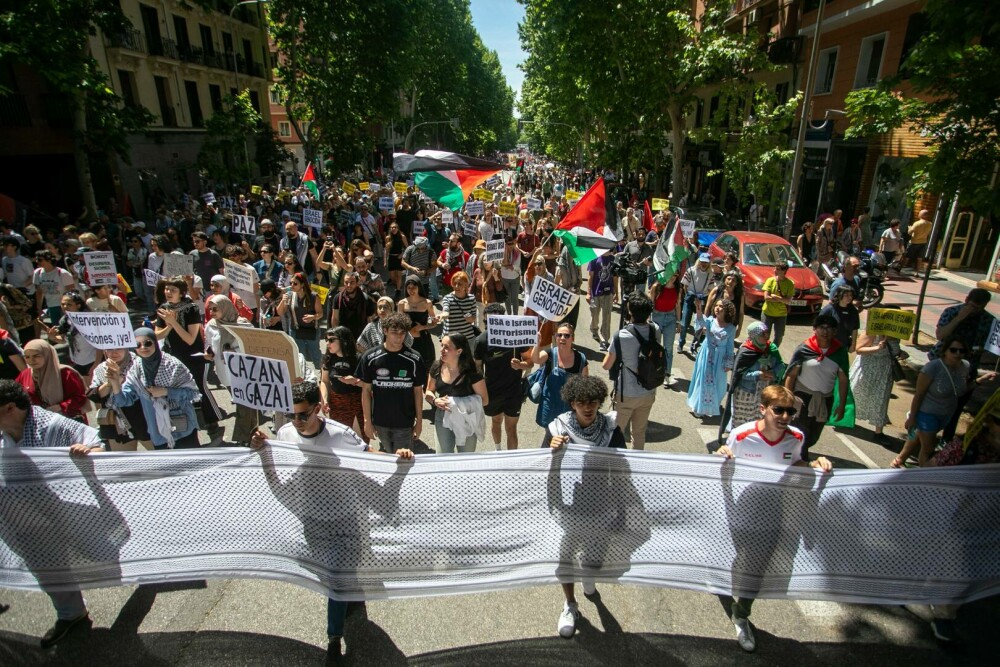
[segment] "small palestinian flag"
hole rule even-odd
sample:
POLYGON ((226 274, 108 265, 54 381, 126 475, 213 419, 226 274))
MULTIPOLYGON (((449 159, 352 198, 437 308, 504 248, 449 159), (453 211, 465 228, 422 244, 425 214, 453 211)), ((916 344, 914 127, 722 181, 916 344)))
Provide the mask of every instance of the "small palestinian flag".
POLYGON ((301 181, 300 187, 305 187, 312 193, 314 198, 318 200, 320 199, 320 194, 318 181, 312 164, 309 163, 301 181))
POLYGON ((575 263, 581 266, 597 258, 616 246, 621 234, 618 216, 613 199, 609 196, 603 176, 583 195, 556 228, 553 233, 562 239, 575 263))
POLYGON ((413 173, 415 183, 423 194, 438 203, 450 209, 457 210, 463 206, 474 189, 504 168, 501 164, 458 154, 431 150, 422 150, 413 155, 402 153, 394 154, 393 166, 397 173, 413 173))
POLYGON ((672 220, 668 224, 663 233, 653 257, 653 261, 657 279, 661 284, 665 284, 679 269, 684 260, 689 256, 690 252, 684 240, 680 219, 676 216, 672 216, 672 220))

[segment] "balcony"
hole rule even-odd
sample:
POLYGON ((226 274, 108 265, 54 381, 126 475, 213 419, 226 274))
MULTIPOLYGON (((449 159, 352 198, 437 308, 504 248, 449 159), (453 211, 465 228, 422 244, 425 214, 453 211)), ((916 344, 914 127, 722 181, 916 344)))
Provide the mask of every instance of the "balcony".
POLYGON ((780 38, 775 40, 766 46, 767 57, 771 63, 782 65, 789 65, 796 64, 799 60, 801 55, 803 43, 803 38, 798 36, 780 38))
POLYGON ((0 96, 0 127, 31 127, 31 118, 27 103, 27 99, 24 94, 13 93, 0 96))
POLYGON ((169 39, 161 39, 162 51, 161 56, 176 60, 180 60, 179 50, 176 41, 169 39))
POLYGON ((107 40, 108 46, 112 48, 125 49, 141 53, 145 53, 145 49, 143 35, 139 30, 132 28, 127 28, 119 33, 108 35, 107 40))
POLYGON ((199 65, 205 65, 205 55, 203 49, 199 47, 186 46, 178 49, 180 60, 187 63, 199 65))
POLYGON ((178 127, 177 115, 175 109, 171 107, 161 107, 160 112, 161 112, 162 126, 166 128, 174 128, 178 127))

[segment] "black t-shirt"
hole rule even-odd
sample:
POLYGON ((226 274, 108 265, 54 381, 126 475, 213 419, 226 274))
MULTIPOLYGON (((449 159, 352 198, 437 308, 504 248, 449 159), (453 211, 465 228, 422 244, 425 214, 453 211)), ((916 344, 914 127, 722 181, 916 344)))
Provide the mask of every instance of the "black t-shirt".
POLYGON ((363 382, 372 385, 372 423, 377 426, 392 428, 408 428, 413 426, 417 417, 413 388, 426 386, 427 378, 427 370, 420 355, 409 348, 404 347, 400 352, 390 352, 383 344, 366 351, 360 359, 355 376, 360 378, 363 382))
POLYGON ((530 348, 513 348, 493 347, 488 345, 488 335, 485 331, 475 339, 473 353, 475 359, 483 362, 483 369, 486 380, 488 396, 505 396, 509 392, 521 392, 521 382, 523 371, 511 367, 511 361, 515 355, 519 358, 530 348))
POLYGON ((357 365, 350 360, 344 357, 340 357, 330 354, 326 354, 323 359, 323 370, 328 371, 332 392, 340 394, 360 394, 361 387, 343 383, 338 379, 341 377, 352 376, 357 365))
MULTIPOLYGON (((201 330, 190 345, 183 340, 176 330, 171 329, 165 339, 167 351, 186 365, 192 361, 192 355, 205 352, 203 334, 201 330)), ((177 314, 179 325, 185 330, 192 324, 201 324, 202 320, 197 306, 191 301, 178 308, 177 314)), ((156 327, 162 328, 166 325, 165 321, 158 317, 155 323, 156 327)), ((162 304, 159 308, 168 308, 167 304, 162 304)))
POLYGON ((458 378, 456 382, 450 383, 443 380, 441 376, 441 362, 437 360, 432 367, 430 374, 435 381, 435 391, 439 397, 451 396, 458 397, 463 397, 472 396, 475 392, 472 386, 484 378, 477 372, 464 373, 458 378))
POLYGON ((835 337, 845 349, 849 349, 851 344, 852 334, 860 328, 860 316, 855 306, 849 305, 846 307, 835 306, 834 304, 829 304, 820 311, 820 315, 825 314, 831 315, 837 320, 838 325, 835 337))
POLYGON ((20 371, 14 365, 10 358, 17 356, 22 356, 23 354, 17 344, 9 337, 0 338, 0 379, 4 379, 15 380, 20 371))

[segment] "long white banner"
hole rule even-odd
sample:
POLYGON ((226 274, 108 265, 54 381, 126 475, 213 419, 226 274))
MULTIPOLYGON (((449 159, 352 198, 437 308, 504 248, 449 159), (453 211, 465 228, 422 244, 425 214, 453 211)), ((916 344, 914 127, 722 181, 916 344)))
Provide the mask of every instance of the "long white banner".
POLYGON ((718 458, 582 448, 426 456, 407 464, 389 456, 322 452, 276 443, 259 453, 236 449, 103 454, 72 460, 64 450, 0 449, 0 587, 53 590, 211 578, 274 578, 350 600, 478 592, 593 577, 597 581, 662 586, 763 598, 815 599, 859 603, 960 603, 1000 593, 1000 465, 899 471, 846 470, 823 476, 810 470, 728 462, 718 458))

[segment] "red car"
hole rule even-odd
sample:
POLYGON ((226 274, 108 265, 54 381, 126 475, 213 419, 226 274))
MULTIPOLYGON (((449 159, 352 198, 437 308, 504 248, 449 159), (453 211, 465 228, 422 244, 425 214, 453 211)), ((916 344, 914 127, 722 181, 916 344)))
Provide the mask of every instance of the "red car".
POLYGON ((759 232, 735 231, 721 234, 708 249, 713 259, 722 257, 733 251, 739 259, 738 267, 744 275, 744 299, 746 307, 760 310, 764 300, 762 288, 765 281, 774 275, 774 266, 791 262, 787 275, 795 284, 795 291, 791 305, 792 312, 815 313, 820 309, 825 298, 822 286, 818 278, 799 255, 796 248, 786 240, 776 235, 759 232))

